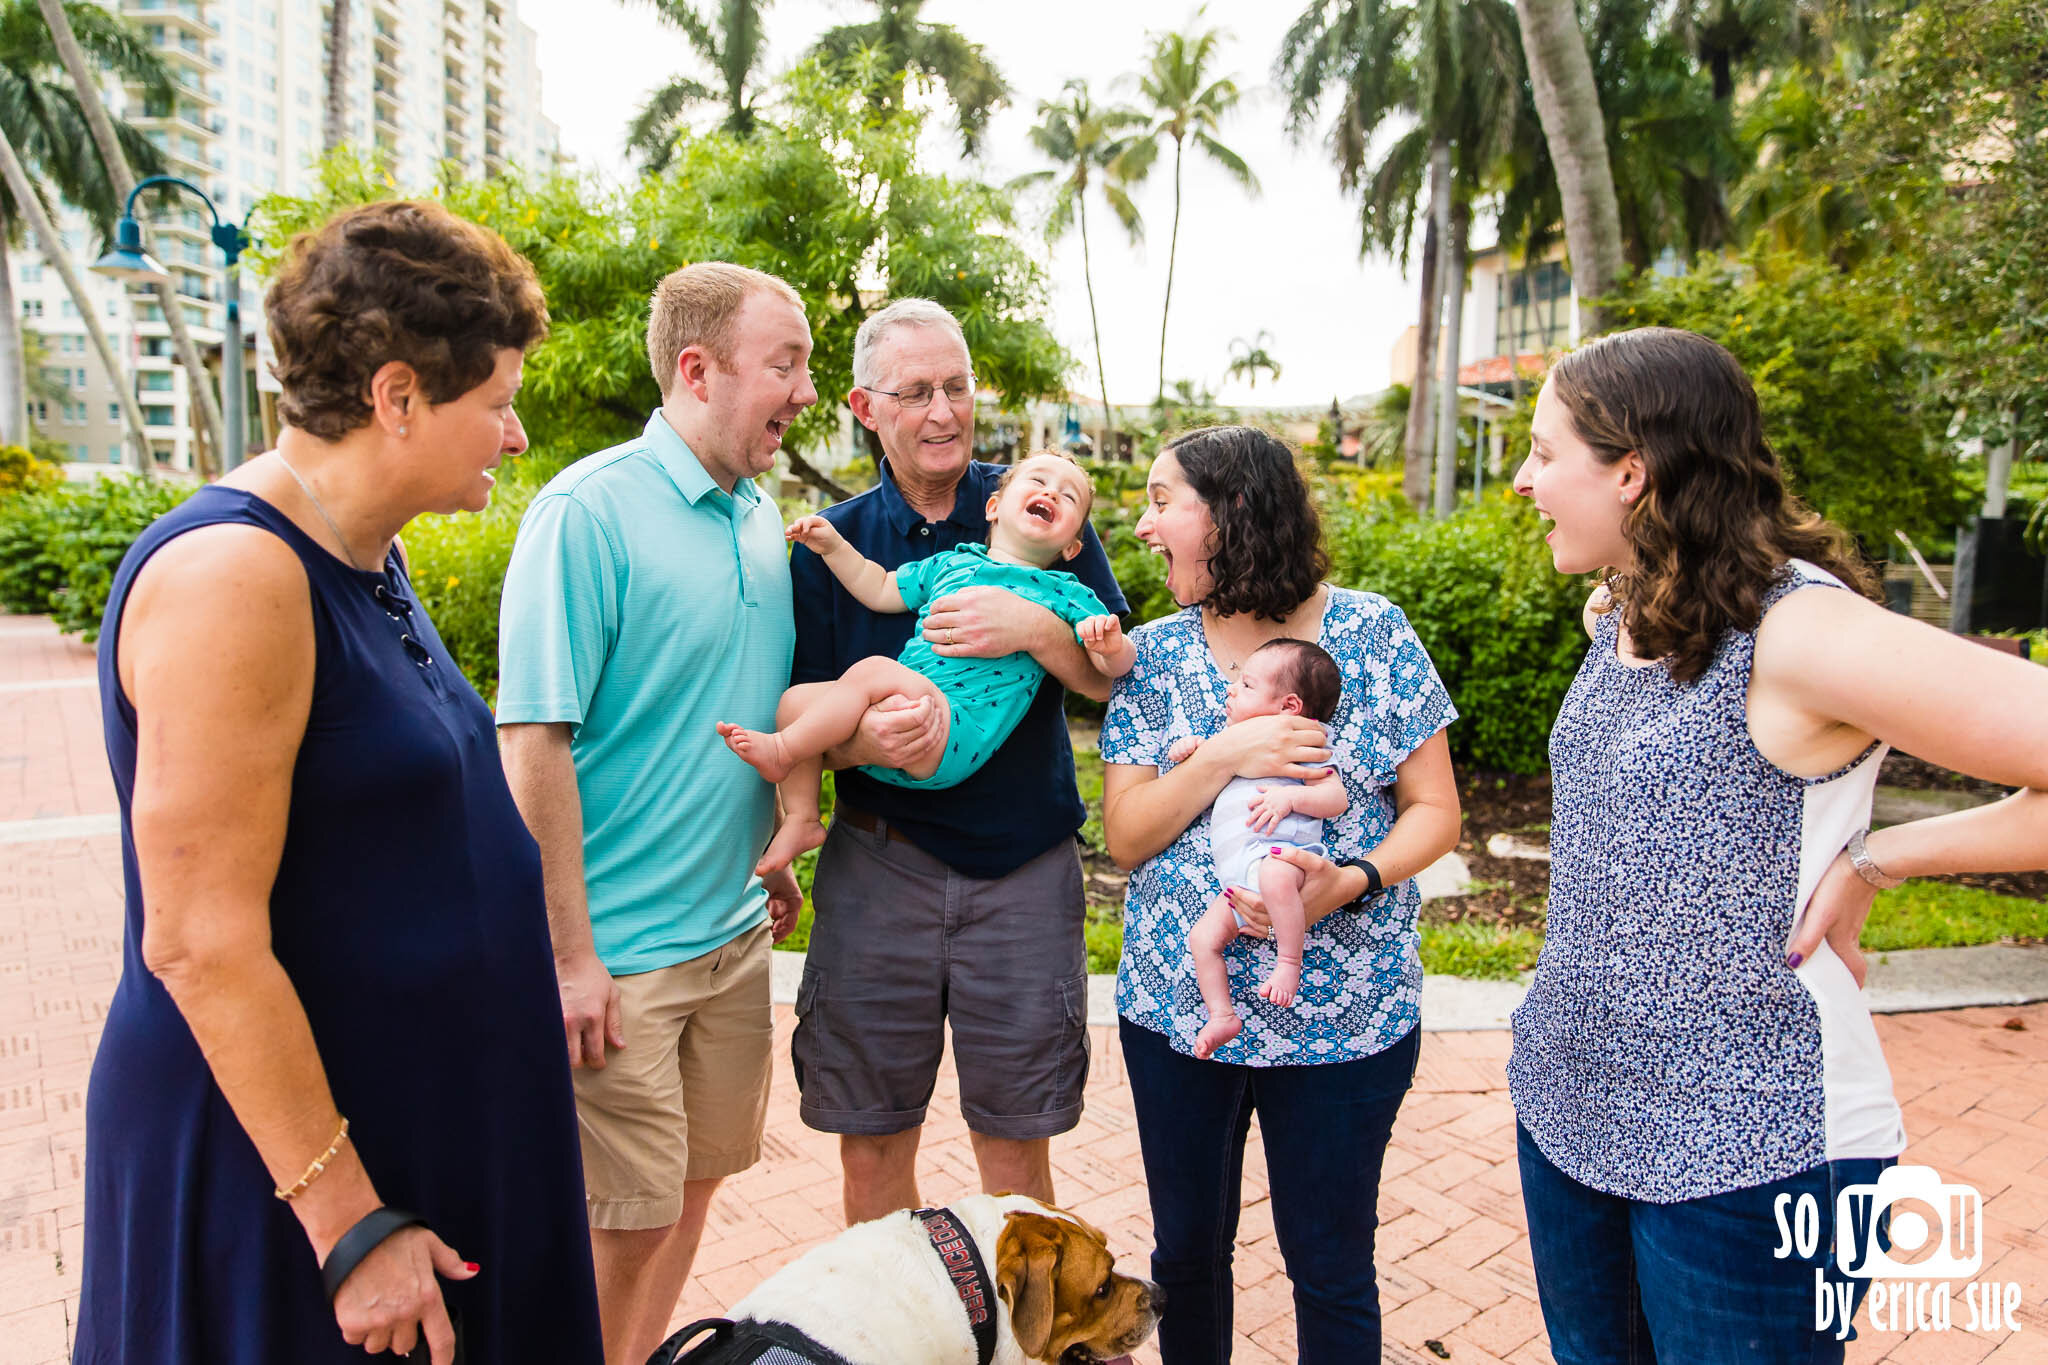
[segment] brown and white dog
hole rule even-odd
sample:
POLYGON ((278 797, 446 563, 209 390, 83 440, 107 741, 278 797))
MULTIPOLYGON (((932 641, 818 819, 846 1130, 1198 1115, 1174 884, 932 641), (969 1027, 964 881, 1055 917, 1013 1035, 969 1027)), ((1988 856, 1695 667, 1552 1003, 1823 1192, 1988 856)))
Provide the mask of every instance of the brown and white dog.
MULTIPOLYGON (((1116 1273, 1103 1234, 1072 1214, 1021 1195, 975 1195, 949 1205, 956 1222, 977 1247, 993 1286, 997 1319, 993 1365, 1089 1365, 1120 1360, 1152 1334, 1162 1294, 1151 1282, 1116 1273)), ((976 1365, 976 1345, 960 1295, 920 1221, 907 1211, 857 1225, 779 1270, 731 1309, 732 1319, 789 1324, 858 1365, 976 1365)))

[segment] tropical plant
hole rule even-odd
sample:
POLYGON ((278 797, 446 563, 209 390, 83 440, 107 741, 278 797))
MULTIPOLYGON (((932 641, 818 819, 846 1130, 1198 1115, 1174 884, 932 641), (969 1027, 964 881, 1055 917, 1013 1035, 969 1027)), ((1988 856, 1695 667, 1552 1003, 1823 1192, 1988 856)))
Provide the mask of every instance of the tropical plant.
MULTIPOLYGON (((54 213, 53 196, 79 208, 102 236, 110 236, 121 209, 121 193, 96 149, 78 96, 63 72, 57 42, 34 0, 0 0, 0 127, 35 188, 44 213, 54 213)), ((14 298, 9 249, 22 243, 26 209, 8 184, 0 180, 0 444, 25 443, 27 382, 18 305, 14 298)), ((81 50, 97 71, 140 83, 152 99, 169 99, 172 89, 167 68, 133 27, 103 7, 81 0, 71 0, 62 7, 81 50)), ((115 130, 127 158, 152 170, 161 166, 161 153, 141 132, 124 121, 115 130)), ((92 312, 89 298, 73 297, 83 314, 92 312)))
POLYGON ((812 53, 823 60, 827 69, 852 78, 863 88, 874 108, 886 110, 902 108, 907 80, 914 76, 942 87, 955 115, 964 153, 975 156, 990 115, 1010 98, 1011 89, 985 50, 948 24, 927 22, 920 16, 925 0, 872 0, 878 14, 872 20, 829 28, 816 42, 812 53))
POLYGON ((326 39, 325 98, 323 121, 322 153, 331 153, 346 141, 347 89, 352 0, 328 0, 329 12, 326 39))
POLYGON ((1250 342, 1239 336, 1230 343, 1231 359, 1226 369, 1226 376, 1244 379, 1248 387, 1255 390, 1259 375, 1263 373, 1276 381, 1281 375, 1281 366, 1272 356, 1269 349, 1272 338, 1270 333, 1262 328, 1250 342))
MULTIPOLYGON (((1173 147, 1174 209, 1161 327, 1157 401, 1164 402, 1167 337, 1182 204, 1183 158, 1190 141, 1235 181, 1256 196, 1258 180, 1242 157, 1215 137, 1223 118, 1237 105, 1241 95, 1233 77, 1211 77, 1210 71, 1224 32, 1198 27, 1203 11, 1199 8, 1188 30, 1149 35, 1152 46, 1145 69, 1138 75, 1138 90, 1152 112, 1151 139, 1169 141, 1173 147)), ((1134 178, 1143 174, 1142 158, 1134 157, 1130 172, 1134 178)))
POLYGON ((1029 172, 1010 182, 1014 190, 1049 184, 1054 192, 1045 227, 1047 241, 1056 241, 1078 222, 1083 249, 1084 281, 1088 295, 1098 378, 1104 411, 1104 430, 1098 454, 1109 456, 1116 436, 1116 418, 1109 401, 1094 289, 1086 210, 1090 189, 1098 187, 1111 212, 1133 243, 1142 238, 1142 218, 1129 195, 1130 157, 1143 158, 1150 142, 1141 131, 1147 121, 1142 113, 1125 106, 1096 106, 1085 80, 1067 81, 1059 101, 1041 101, 1038 107, 1039 122, 1027 134, 1033 147, 1058 168, 1029 172))
POLYGON ((1438 319, 1460 317, 1471 210, 1512 141, 1520 109, 1520 57, 1505 0, 1410 0, 1392 5, 1375 0, 1319 0, 1300 15, 1284 37, 1274 72, 1288 99, 1287 126, 1299 138, 1314 126, 1326 96, 1336 95, 1329 144, 1343 190, 1360 193, 1361 251, 1381 250, 1406 263, 1427 192, 1416 369, 1404 461, 1404 492, 1417 507, 1428 501, 1440 382, 1431 369, 1441 351, 1455 380, 1456 349, 1437 342, 1438 319))
POLYGON ((719 127, 738 138, 751 135, 759 120, 760 76, 766 54, 763 17, 770 0, 720 0, 714 20, 707 19, 687 0, 649 0, 659 20, 680 32, 696 55, 717 74, 715 86, 690 75, 678 75, 652 92, 628 126, 624 139, 625 150, 635 155, 644 171, 659 172, 667 167, 688 113, 698 105, 716 102, 725 108, 719 127))

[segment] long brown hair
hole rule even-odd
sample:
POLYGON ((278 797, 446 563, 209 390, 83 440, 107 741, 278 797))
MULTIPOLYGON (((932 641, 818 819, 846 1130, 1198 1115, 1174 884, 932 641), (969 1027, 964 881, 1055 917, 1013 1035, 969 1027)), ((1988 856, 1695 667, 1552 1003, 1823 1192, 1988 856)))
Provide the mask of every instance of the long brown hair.
POLYGON ((1681 329, 1646 327, 1603 337, 1563 357, 1549 375, 1552 392, 1569 412, 1574 429, 1604 465, 1636 452, 1647 469, 1646 489, 1625 515, 1624 532, 1633 552, 1633 567, 1608 579, 1637 653, 1667 660, 1674 678, 1689 683, 1703 674, 1727 629, 1754 631, 1761 617, 1761 599, 1789 560, 1798 557, 1830 572, 1866 596, 1873 595, 1874 577, 1845 532, 1812 511, 1787 491, 1778 459, 1765 439, 1755 388, 1731 353, 1706 337, 1681 329))

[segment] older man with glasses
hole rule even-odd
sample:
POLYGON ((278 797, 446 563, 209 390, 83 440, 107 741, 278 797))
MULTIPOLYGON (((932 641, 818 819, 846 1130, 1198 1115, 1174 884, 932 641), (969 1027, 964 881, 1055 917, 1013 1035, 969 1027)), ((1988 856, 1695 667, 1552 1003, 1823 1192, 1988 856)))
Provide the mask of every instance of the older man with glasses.
MULTIPOLYGON (((838 773, 836 814, 815 871, 813 927, 792 1052, 807 1125, 840 1135, 848 1224, 921 1203, 915 1177, 916 1153, 950 1018, 962 1113, 970 1129, 984 1190, 1053 1199, 1049 1139, 1077 1125, 1088 1066, 1083 883, 1074 838, 1086 815, 1076 790, 1062 703, 1064 687, 1105 699, 1109 688, 1060 617, 999 588, 971 588, 934 602, 923 627, 926 641, 941 655, 988 658, 1027 652, 1049 673, 1018 729, 972 778, 943 792, 892 787, 852 770, 838 773)), ((1002 467, 973 460, 974 381, 965 337, 953 315, 930 300, 900 300, 867 319, 856 338, 850 408, 882 445, 878 484, 823 514, 858 551, 889 569, 987 537, 986 508, 1002 467)), ((867 655, 897 656, 914 626, 914 616, 873 614, 850 596, 813 552, 799 545, 790 556, 796 630, 793 683, 830 681, 867 655)), ((857 739, 827 757, 832 768, 911 766, 943 742, 932 700, 873 709, 857 739)), ((1092 528, 1069 568, 1117 614, 1128 609, 1092 528)))

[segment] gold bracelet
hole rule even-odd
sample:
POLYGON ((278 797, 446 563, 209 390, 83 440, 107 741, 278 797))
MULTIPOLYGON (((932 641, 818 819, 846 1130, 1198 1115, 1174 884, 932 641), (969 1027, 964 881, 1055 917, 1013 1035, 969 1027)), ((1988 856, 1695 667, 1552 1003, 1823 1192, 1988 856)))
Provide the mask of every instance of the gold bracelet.
POLYGON ((287 1202, 292 1201, 323 1173, 328 1163, 334 1159, 347 1139, 349 1131, 349 1121, 344 1116, 334 1140, 323 1153, 311 1162, 297 1182, 288 1188, 278 1187, 274 1189, 275 1198, 287 1202))

